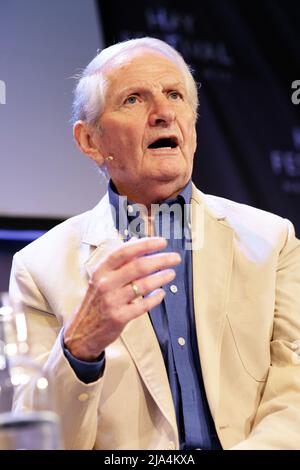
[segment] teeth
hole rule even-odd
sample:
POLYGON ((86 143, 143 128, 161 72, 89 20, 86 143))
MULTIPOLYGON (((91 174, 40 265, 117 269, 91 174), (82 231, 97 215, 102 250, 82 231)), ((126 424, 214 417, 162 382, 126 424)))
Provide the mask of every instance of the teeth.
POLYGON ((173 148, 171 147, 157 147, 156 149, 162 150, 160 149, 165 149, 169 150, 173 148))

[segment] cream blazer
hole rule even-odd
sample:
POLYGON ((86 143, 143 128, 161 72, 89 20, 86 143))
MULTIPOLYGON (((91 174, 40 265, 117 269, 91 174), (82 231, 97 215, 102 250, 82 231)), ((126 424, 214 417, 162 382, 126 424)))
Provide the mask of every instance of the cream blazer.
MULTIPOLYGON (((288 221, 272 214, 227 200, 202 194, 193 186, 192 205, 192 226, 195 249, 193 253, 193 285, 196 326, 202 371, 207 397, 218 435, 224 449, 300 449, 300 242, 295 237, 293 227, 288 221)), ((85 385, 76 376, 62 352, 59 333, 65 321, 81 301, 87 288, 89 277, 101 259, 123 242, 114 228, 107 194, 93 210, 70 219, 56 227, 15 255, 13 263, 10 289, 13 297, 22 299, 26 310, 34 355, 53 376, 56 410, 61 419, 66 449, 178 449, 178 435, 174 408, 166 371, 159 345, 147 313, 129 323, 119 338, 106 349, 106 362, 103 376, 95 382, 85 385)), ((34 395, 28 390, 20 396, 15 406, 32 409, 35 404, 34 395)))

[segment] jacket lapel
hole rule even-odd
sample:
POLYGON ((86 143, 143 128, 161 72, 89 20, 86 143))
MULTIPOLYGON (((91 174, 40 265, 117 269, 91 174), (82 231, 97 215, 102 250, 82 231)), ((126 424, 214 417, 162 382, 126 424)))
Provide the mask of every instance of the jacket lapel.
POLYGON ((225 215, 220 213, 218 207, 208 207, 204 196, 193 187, 192 206, 192 224, 194 232, 193 243, 196 236, 200 237, 195 244, 197 249, 193 250, 193 285, 195 318, 201 366, 207 396, 212 414, 215 420, 218 407, 219 395, 219 380, 220 354, 222 338, 226 315, 226 302, 228 295, 232 266, 233 248, 233 231, 225 221, 225 215))
POLYGON ((147 312, 145 314, 129 323, 126 327, 121 336, 129 351, 134 361, 139 372, 154 400, 167 420, 170 424, 174 431, 177 430, 176 418, 174 408, 173 401, 166 371, 165 366, 158 342, 147 312))

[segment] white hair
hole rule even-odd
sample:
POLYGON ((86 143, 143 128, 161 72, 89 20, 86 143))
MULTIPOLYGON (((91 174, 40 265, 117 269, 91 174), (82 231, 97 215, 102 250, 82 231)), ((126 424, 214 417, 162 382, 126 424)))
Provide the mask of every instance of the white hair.
POLYGON ((115 44, 104 49, 91 61, 78 78, 78 82, 74 92, 73 110, 72 121, 82 120, 93 126, 95 125, 105 106, 105 97, 107 86, 107 81, 105 76, 106 66, 113 67, 121 65, 130 59, 130 53, 139 49, 148 49, 159 53, 166 57, 171 61, 176 64, 183 74, 186 84, 189 100, 196 116, 197 116, 198 100, 197 86, 190 69, 179 52, 163 41, 155 38, 147 37, 128 40, 115 44))

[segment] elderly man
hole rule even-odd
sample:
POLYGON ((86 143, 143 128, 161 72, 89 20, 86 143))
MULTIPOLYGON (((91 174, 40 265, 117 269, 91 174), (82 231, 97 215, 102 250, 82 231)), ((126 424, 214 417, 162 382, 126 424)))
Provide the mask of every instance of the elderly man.
MULTIPOLYGON (((291 223, 277 216, 223 199, 204 195, 192 185, 191 178, 196 142, 197 89, 189 69, 180 55, 168 45, 156 39, 144 38, 120 43, 103 50, 86 68, 76 87, 74 107, 74 136, 80 149, 108 173, 110 180, 107 193, 95 209, 66 221, 15 255, 11 280, 11 295, 23 299, 36 357, 53 376, 57 412, 61 418, 66 449, 294 449, 300 447, 300 371, 298 349, 300 333, 300 243, 295 237, 291 223), (161 230, 167 215, 170 223, 170 235, 166 241, 161 230), (171 211, 173 205, 182 210, 171 211)), ((17 406, 34 408, 35 400, 30 387, 18 400, 17 406)))

